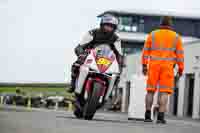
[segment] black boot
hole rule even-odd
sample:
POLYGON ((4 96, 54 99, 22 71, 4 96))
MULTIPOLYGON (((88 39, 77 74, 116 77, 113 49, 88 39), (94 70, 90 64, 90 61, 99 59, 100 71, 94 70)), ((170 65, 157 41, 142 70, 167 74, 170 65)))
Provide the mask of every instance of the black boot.
POLYGON ((146 110, 145 114, 145 118, 144 122, 152 122, 151 115, 151 111, 147 110, 146 110))
POLYGON ((75 100, 74 104, 75 108, 74 113, 75 116, 80 119, 81 118, 83 118, 83 110, 81 106, 81 102, 80 99, 81 101, 80 95, 79 95, 75 93, 75 100))
POLYGON ((81 98, 79 94, 75 93, 75 102, 74 103, 75 107, 80 109, 81 111, 81 98))
POLYGON ((71 81, 71 85, 69 89, 68 88, 67 92, 72 93, 73 93, 75 89, 76 79, 77 78, 72 78, 71 81))
POLYGON ((73 63, 71 69, 71 84, 70 82, 71 86, 67 91, 70 93, 73 93, 75 89, 76 84, 76 80, 78 76, 79 72, 80 65, 77 63, 77 61, 73 63))
POLYGON ((164 118, 164 112, 160 112, 158 113, 157 122, 155 123, 160 124, 166 124, 166 120, 164 118))

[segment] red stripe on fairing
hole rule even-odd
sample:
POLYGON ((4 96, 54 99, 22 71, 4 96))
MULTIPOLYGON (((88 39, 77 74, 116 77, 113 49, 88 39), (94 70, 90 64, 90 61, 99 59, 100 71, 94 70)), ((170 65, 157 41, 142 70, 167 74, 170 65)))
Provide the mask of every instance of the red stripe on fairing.
POLYGON ((90 77, 86 82, 86 87, 85 88, 87 92, 89 92, 91 88, 92 79, 90 77))
POLYGON ((101 90, 99 94, 96 95, 100 96, 104 96, 106 89, 106 82, 101 79, 102 78, 96 77, 95 80, 100 83, 102 84, 102 86, 101 90))

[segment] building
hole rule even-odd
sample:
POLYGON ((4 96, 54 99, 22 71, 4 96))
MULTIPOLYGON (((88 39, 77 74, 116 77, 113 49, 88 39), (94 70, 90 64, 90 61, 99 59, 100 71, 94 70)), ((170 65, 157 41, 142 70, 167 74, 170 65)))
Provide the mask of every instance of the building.
MULTIPOLYGON (((180 80, 177 85, 174 95, 170 100, 169 113, 180 116, 190 116, 194 118, 199 118, 200 116, 200 86, 197 82, 199 79, 198 74, 198 62, 200 59, 200 53, 198 52, 200 49, 200 15, 174 12, 156 11, 127 10, 108 10, 98 16, 100 17, 105 14, 111 14, 116 16, 119 20, 118 33, 122 40, 122 44, 123 52, 126 57, 126 66, 124 69, 123 79, 127 82, 131 80, 132 75, 141 73, 141 65, 140 61, 141 55, 141 51, 143 47, 145 39, 149 32, 150 32, 159 26, 161 17, 167 15, 173 16, 174 20, 173 26, 174 30, 182 36, 185 50, 185 71, 184 75, 180 80)), ((123 90, 127 91, 126 89, 123 90)))

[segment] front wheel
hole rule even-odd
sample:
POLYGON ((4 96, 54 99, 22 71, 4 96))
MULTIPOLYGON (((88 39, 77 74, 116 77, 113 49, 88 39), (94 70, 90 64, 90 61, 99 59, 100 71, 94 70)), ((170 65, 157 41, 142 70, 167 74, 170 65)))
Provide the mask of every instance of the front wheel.
POLYGON ((90 95, 89 93, 89 97, 88 100, 87 100, 85 105, 84 106, 83 111, 83 115, 84 119, 88 120, 92 120, 97 109, 97 108, 99 105, 100 104, 99 101, 100 96, 102 87, 103 87, 101 83, 95 82, 93 84, 93 89, 91 93, 90 95))

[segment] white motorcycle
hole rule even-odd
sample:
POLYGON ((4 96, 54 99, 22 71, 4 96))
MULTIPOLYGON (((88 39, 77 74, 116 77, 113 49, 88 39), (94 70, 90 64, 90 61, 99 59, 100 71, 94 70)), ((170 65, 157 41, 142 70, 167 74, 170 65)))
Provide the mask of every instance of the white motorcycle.
POLYGON ((80 67, 80 72, 78 77, 76 81, 76 87, 75 92, 80 95, 80 106, 75 109, 74 113, 77 118, 83 118, 87 120, 91 120, 93 117, 97 109, 101 108, 108 99, 111 93, 114 86, 116 80, 120 73, 119 69, 119 65, 117 61, 116 57, 114 53, 108 45, 103 44, 93 49, 89 50, 89 53, 85 60, 84 64, 80 67))

